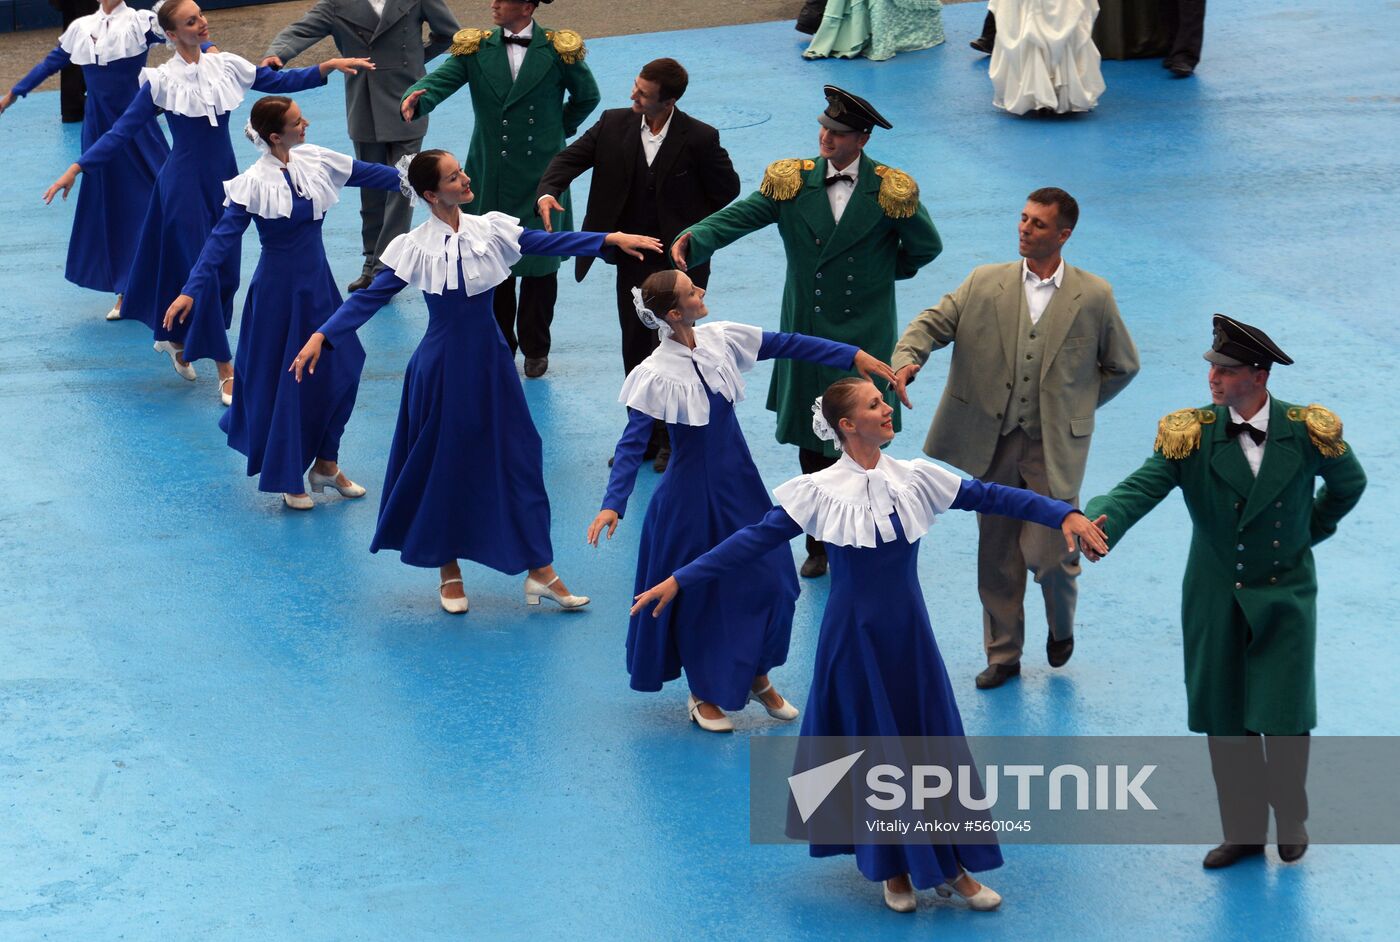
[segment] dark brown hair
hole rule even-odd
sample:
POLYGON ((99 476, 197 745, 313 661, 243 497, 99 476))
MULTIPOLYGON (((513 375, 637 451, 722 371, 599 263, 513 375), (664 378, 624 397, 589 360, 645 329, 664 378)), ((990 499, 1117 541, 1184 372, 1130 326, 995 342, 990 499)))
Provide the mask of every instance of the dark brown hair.
POLYGON ((435 191, 441 181, 439 163, 442 157, 451 156, 448 151, 440 149, 430 149, 419 152, 410 162, 407 175, 409 184, 419 197, 423 197, 426 191, 435 191))
POLYGON ((165 0, 156 12, 157 19, 161 28, 168 32, 174 32, 178 23, 175 13, 187 0, 165 0))
POLYGON ((286 116, 293 102, 290 97, 271 95, 259 99, 251 108, 249 122, 253 129, 264 142, 271 146, 270 135, 284 133, 286 124, 286 116))
POLYGON ((641 286, 643 304, 660 320, 664 320, 668 312, 679 308, 680 302, 677 287, 680 272, 674 270, 663 270, 649 275, 643 282, 641 286))
POLYGON ((688 74, 684 67, 676 60, 671 58, 659 58, 649 62, 641 68, 640 77, 645 80, 658 83, 661 100, 672 100, 681 98, 688 86, 688 74))
POLYGON ((1079 215, 1079 208, 1076 200, 1064 190, 1054 187, 1044 187, 1034 191, 1027 196, 1028 201, 1047 206, 1055 206, 1057 211, 1057 223, 1059 228, 1072 230, 1076 226, 1079 215))
POLYGON ((844 441, 844 436, 839 427, 839 421, 843 418, 849 417, 859 403, 858 390, 869 381, 859 377, 846 377, 836 381, 827 387, 822 397, 822 415, 826 422, 835 432, 839 441, 844 441))

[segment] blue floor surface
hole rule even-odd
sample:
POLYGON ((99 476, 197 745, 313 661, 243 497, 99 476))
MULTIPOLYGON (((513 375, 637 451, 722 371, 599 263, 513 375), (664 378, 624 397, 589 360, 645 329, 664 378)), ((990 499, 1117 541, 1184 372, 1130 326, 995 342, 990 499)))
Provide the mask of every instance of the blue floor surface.
MULTIPOLYGON (((1006 867, 987 878, 1007 899, 994 915, 926 899, 916 918, 894 916, 847 859, 811 860, 801 847, 751 847, 747 840, 748 737, 793 734, 751 708, 731 738, 702 734, 686 722, 682 684, 650 696, 628 690, 622 650, 641 510, 656 478, 648 469, 616 539, 596 552, 582 538, 606 485, 606 458, 624 423, 611 272, 562 286, 550 375, 525 389, 544 439, 559 571, 594 603, 577 615, 523 607, 518 579, 466 566, 472 613, 456 619, 438 610, 434 575, 367 552, 405 363, 427 321, 421 298, 408 291, 361 332, 370 357, 341 460, 371 496, 292 514, 255 488, 220 434, 212 364, 194 385, 178 379, 138 324, 102 322, 110 300, 62 281, 71 205, 44 207, 38 196, 78 153, 79 128, 58 124, 53 94, 37 94, 0 121, 0 469, 0 940, 35 939, 958 938, 1394 938, 1400 854, 1395 848, 1316 846, 1298 867, 1258 859, 1219 874, 1201 871, 1202 846, 1008 847, 1006 867)), ((1211 7, 1204 61, 1195 80, 1173 82, 1154 60, 1104 63, 1108 91, 1096 113, 1062 120, 1016 119, 993 110, 985 60, 965 47, 983 15, 976 3, 945 9, 948 45, 886 62, 805 62, 787 23, 592 40, 589 57, 608 106, 623 105, 639 65, 672 54, 692 69, 685 109, 719 126, 748 192, 770 159, 814 155, 821 84, 832 80, 871 99, 896 126, 873 137, 871 154, 915 176, 947 250, 898 292, 906 322, 981 263, 1014 259, 1016 215, 1031 188, 1052 183, 1075 193, 1084 211, 1067 259, 1109 279, 1142 352, 1142 376, 1100 414, 1084 493, 1099 493, 1146 457, 1162 412, 1203 403, 1210 313, 1220 310, 1264 327, 1298 363, 1275 371, 1275 394, 1335 409, 1372 480, 1365 500, 1320 552, 1319 734, 1397 734, 1396 566, 1400 545, 1386 502, 1397 486, 1397 395, 1386 379, 1400 345, 1395 309, 1393 212, 1400 194, 1400 4, 1366 0, 1301 5, 1239 0, 1211 7)), ((949 514, 924 543, 921 577, 969 731, 981 734, 1178 734, 1186 731, 1177 604, 1189 522, 1175 497, 1083 578, 1075 660, 1052 675, 1030 647, 1022 680, 983 694, 971 682, 983 662, 972 515, 949 514)), ((709 297, 713 316, 776 327, 782 280, 781 246, 769 230, 719 254, 709 297)), ((741 417, 769 486, 797 472, 793 452, 772 440, 765 364, 755 373, 741 417)), ((781 690, 804 704, 825 585, 805 583, 781 690)), ((330 213, 326 244, 342 285, 358 271, 358 201, 352 193, 330 213)), ((300 98, 315 142, 347 150, 339 79, 300 98)), ((935 354, 893 454, 915 457, 947 367, 935 354)), ((463 97, 434 113, 429 143, 464 154, 472 120, 463 97)), ((257 241, 249 235, 243 276, 251 274, 257 241)), ((1045 629, 1032 603, 1027 637, 1045 629)))

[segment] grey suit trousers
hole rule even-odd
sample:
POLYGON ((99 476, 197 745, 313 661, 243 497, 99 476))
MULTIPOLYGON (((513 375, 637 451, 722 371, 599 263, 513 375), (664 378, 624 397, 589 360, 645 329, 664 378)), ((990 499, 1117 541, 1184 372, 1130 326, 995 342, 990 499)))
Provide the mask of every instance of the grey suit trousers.
MULTIPOLYGON (((401 194, 372 188, 360 188, 363 253, 365 257, 362 274, 371 275, 384 267, 379 261, 379 257, 393 238, 409 231, 412 224, 412 210, 408 199, 401 194)), ((422 138, 404 141, 380 142, 354 141, 355 156, 362 161, 393 166, 402 156, 419 152, 422 147, 422 138)))

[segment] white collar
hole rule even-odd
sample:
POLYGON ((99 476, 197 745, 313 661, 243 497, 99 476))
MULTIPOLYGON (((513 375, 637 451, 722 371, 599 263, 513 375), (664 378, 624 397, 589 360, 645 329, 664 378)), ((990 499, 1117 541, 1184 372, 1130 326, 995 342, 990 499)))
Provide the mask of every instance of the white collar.
POLYGON ((663 140, 667 134, 676 110, 673 105, 667 118, 660 131, 654 134, 651 132, 645 115, 641 115, 641 129, 643 134, 648 136, 654 141, 659 142, 663 140))
POLYGON ((144 54, 149 47, 148 34, 153 33, 158 37, 163 37, 154 14, 147 10, 135 10, 121 3, 108 14, 100 9, 73 21, 60 37, 59 46, 69 54, 72 65, 106 65, 114 61, 144 54))
POLYGON ((510 276, 510 267, 522 258, 519 242, 523 230, 517 218, 493 211, 480 216, 461 213, 457 230, 433 215, 411 231, 395 238, 381 255, 381 261, 401 279, 427 293, 437 295, 462 288, 468 296, 476 296, 492 289, 510 276))
POLYGON ((1043 279, 1029 268, 1027 260, 1023 256, 1022 261, 1022 282, 1030 281, 1033 286, 1040 286, 1050 282, 1058 289, 1062 283, 1065 268, 1065 264, 1062 257, 1056 270, 1049 279, 1043 279))
POLYGON ((669 423, 693 426, 707 426, 710 418, 708 389, 734 404, 745 397, 745 385, 742 375, 756 364, 763 333, 761 328, 733 322, 711 322, 693 327, 696 345, 693 350, 671 336, 665 337, 652 354, 628 374, 618 399, 628 407, 669 423))
POLYGON ((1260 409, 1250 419, 1244 419, 1232 406, 1228 409, 1231 423, 1241 423, 1249 425, 1263 432, 1268 432, 1271 399, 1266 392, 1266 398, 1260 409))
POLYGON ((525 38, 532 38, 534 23, 532 19, 531 23, 518 33, 514 33, 503 27, 502 30, 503 36, 513 36, 525 38))
POLYGON ((218 125, 218 116, 237 108, 256 78, 257 68, 246 60, 232 53, 203 52, 195 63, 187 62, 177 53, 157 68, 141 69, 140 81, 148 84, 154 103, 164 110, 187 117, 207 119, 211 125, 218 125))
POLYGON ((827 161, 825 177, 828 179, 839 174, 844 174, 850 177, 853 184, 858 181, 860 158, 858 155, 845 169, 838 171, 830 161, 827 161))
POLYGON ((313 219, 321 219, 325 212, 339 201, 339 191, 345 184, 353 169, 353 160, 348 156, 311 144, 301 144, 289 151, 289 162, 285 164, 269 153, 263 155, 244 172, 224 183, 226 205, 233 202, 244 206, 249 213, 266 219, 289 218, 292 212, 292 191, 312 202, 313 219))

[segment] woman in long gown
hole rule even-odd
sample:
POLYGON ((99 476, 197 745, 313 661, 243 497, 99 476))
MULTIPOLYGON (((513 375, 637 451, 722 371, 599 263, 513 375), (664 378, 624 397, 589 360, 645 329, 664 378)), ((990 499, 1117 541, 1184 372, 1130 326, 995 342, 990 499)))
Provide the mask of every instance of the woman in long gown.
MULTIPOLYGON (((366 492, 338 469, 338 451, 342 434, 354 405, 365 353, 355 336, 323 359, 317 376, 299 385, 285 367, 314 331, 343 303, 326 256, 322 233, 325 212, 338 201, 342 186, 399 191, 401 174, 394 168, 361 161, 305 142, 308 124, 296 102, 284 96, 267 96, 254 103, 245 133, 263 154, 249 169, 224 183, 226 210, 208 238, 182 292, 165 314, 166 330, 190 316, 197 297, 211 298, 210 282, 228 257, 238 254, 247 225, 255 221, 262 250, 247 293, 241 319, 231 407, 219 419, 229 445, 247 457, 247 475, 259 475, 258 490, 282 494, 285 506, 304 511, 314 506, 302 478, 310 468, 310 490, 321 493, 328 485, 346 497, 362 497, 366 492)), ((222 311, 209 304, 191 315, 222 318, 222 311)))
MULTIPOLYGON (((791 480, 773 491, 778 503, 759 524, 748 527, 636 598, 633 613, 664 606, 805 532, 828 543, 832 581, 816 652, 813 678, 801 733, 802 737, 937 737, 960 742, 965 730, 932 630, 917 573, 918 544, 940 513, 953 509, 1012 516, 1062 530, 1069 548, 1076 537, 1095 550, 1107 550, 1101 531, 1067 503, 1019 489, 965 480, 930 462, 897 460, 882 454, 881 447, 893 439, 892 410, 872 383, 852 378, 837 381, 818 402, 813 426, 819 436, 837 441, 844 454, 832 468, 791 480)), ((960 894, 975 909, 992 909, 1001 897, 969 876, 1002 865, 996 843, 938 844, 912 842, 904 844, 810 845, 812 857, 854 853, 858 869, 868 880, 883 881, 886 905, 905 913, 917 908, 913 888, 935 887, 941 895, 960 894)), ((801 823, 789 815, 788 835, 805 837, 801 823)))
MULTIPOLYGON (((731 321, 696 325, 707 313, 704 290, 682 272, 666 271, 649 275, 635 296, 640 318, 664 338, 654 352, 628 375, 618 399, 628 407, 628 424, 617 446, 603 506, 586 534, 594 547, 605 529, 610 540, 626 508, 655 419, 667 423, 672 459, 648 506, 642 526, 634 592, 643 591, 747 525, 759 522, 772 505, 735 415, 735 404, 744 398, 743 374, 763 359, 790 358, 890 377, 889 367, 854 346, 795 333, 774 333, 731 321)), ((701 587, 654 619, 642 614, 631 616, 626 644, 626 662, 633 690, 657 691, 684 671, 689 689, 687 713, 702 729, 729 732, 734 726, 723 710, 737 710, 756 699, 774 719, 793 720, 799 711, 773 689, 767 673, 786 661, 798 585, 790 552, 779 546, 730 580, 701 587)))
MULTIPOLYGON (((90 172, 79 189, 65 267, 65 279, 83 288, 115 294, 115 302, 105 317, 109 320, 120 320, 122 300, 139 232, 155 181, 171 149, 157 125, 149 123, 134 134, 128 146, 107 163, 90 172)), ((72 21, 53 50, 0 100, 0 113, 68 64, 80 66, 87 91, 81 137, 82 149, 90 148, 116 121, 138 94, 138 74, 146 65, 149 47, 166 42, 153 12, 129 8, 122 0, 102 0, 100 10, 72 21)))
POLYGON ((1034 110, 1055 113, 1086 112, 1095 108, 1105 86, 1100 70, 1101 56, 1092 39, 1092 29, 1099 9, 1097 0, 990 0, 989 13, 995 18, 996 32, 989 72, 994 88, 994 105, 1016 115, 1034 110))
POLYGON ((516 219, 496 211, 474 217, 459 209, 474 198, 470 180, 452 154, 432 149, 416 155, 408 166, 408 182, 415 196, 429 203, 432 214, 425 223, 394 239, 380 257, 385 265, 370 286, 352 294, 299 351, 291 366, 298 380, 313 374, 324 347, 337 348, 350 341, 356 330, 398 293, 411 285, 423 291, 430 315, 427 331, 408 363, 371 552, 395 548, 407 565, 440 569, 439 602, 445 611, 460 614, 469 610, 458 560, 468 559, 505 573, 527 572, 523 591, 530 606, 547 597, 568 610, 588 604, 588 597, 571 595, 553 569, 548 495, 544 489, 541 440, 531 418, 511 353, 492 313, 493 291, 523 255, 603 255, 608 245, 636 256, 662 248, 656 238, 619 233, 547 232, 522 228, 516 219))
POLYGON ((324 85, 331 70, 351 74, 374 65, 366 59, 331 59, 316 66, 278 71, 254 66, 236 55, 219 52, 209 41, 208 23, 195 0, 167 0, 157 11, 158 22, 175 48, 175 54, 159 67, 140 70, 140 89, 120 118, 44 194, 47 203, 60 191, 66 196, 81 173, 107 165, 130 147, 130 142, 163 111, 174 143, 171 154, 160 170, 144 218, 127 281, 122 311, 123 319, 139 320, 152 330, 155 350, 169 355, 177 372, 188 381, 197 378, 191 362, 209 356, 218 364, 220 399, 230 405, 233 372, 226 331, 231 322, 233 298, 239 283, 239 255, 230 255, 210 282, 210 304, 219 306, 224 318, 199 319, 208 330, 193 335, 188 321, 167 332, 162 322, 169 305, 179 294, 206 238, 222 215, 223 181, 238 175, 229 132, 230 115, 249 91, 289 93, 324 85))
POLYGON ((931 48, 944 42, 940 0, 828 0, 819 25, 803 55, 807 58, 851 58, 862 55, 874 61, 888 60, 898 53, 931 48))

